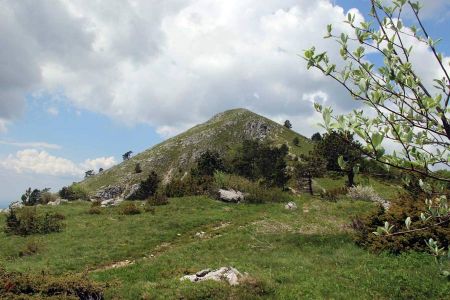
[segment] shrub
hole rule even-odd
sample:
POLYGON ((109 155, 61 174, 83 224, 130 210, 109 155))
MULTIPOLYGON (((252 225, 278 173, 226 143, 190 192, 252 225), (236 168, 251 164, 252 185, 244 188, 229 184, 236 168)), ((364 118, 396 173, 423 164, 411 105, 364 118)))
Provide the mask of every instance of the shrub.
POLYGON ((87 299, 98 300, 103 299, 103 293, 104 285, 92 282, 84 276, 78 275, 65 275, 60 277, 43 274, 34 275, 15 272, 8 272, 1 268, 0 269, 0 298, 3 299, 87 299))
POLYGON ((246 191, 245 198, 244 202, 258 204, 256 203, 279 202, 288 202, 292 200, 289 194, 285 192, 279 188, 269 188, 262 186, 254 186, 246 191))
POLYGON ((40 201, 38 201, 42 204, 47 204, 47 203, 56 201, 57 197, 57 195, 48 191, 44 192, 43 191, 40 195, 40 201))
POLYGON ((129 199, 132 200, 144 200, 154 195, 154 194, 157 190, 160 182, 160 180, 156 172, 152 171, 145 180, 141 181, 139 188, 129 199))
POLYGON ((348 191, 347 196, 353 200, 360 200, 367 201, 378 202, 380 203, 384 201, 374 190, 371 186, 366 186, 359 185, 348 188, 348 191))
POLYGON ((144 205, 144 211, 147 212, 152 213, 150 214, 155 214, 156 210, 154 206, 152 206, 147 200, 144 205))
POLYGON ((32 241, 28 241, 23 249, 19 251, 18 256, 20 257, 31 256, 37 253, 41 250, 42 247, 40 243, 34 240, 30 240, 32 241))
POLYGON ((138 206, 134 203, 130 202, 125 202, 119 207, 120 209, 120 213, 124 215, 134 215, 142 213, 138 206))
POLYGON ((442 247, 448 247, 450 239, 450 226, 448 222, 439 226, 432 226, 424 230, 406 233, 401 235, 387 235, 377 236, 373 234, 377 229, 378 226, 383 226, 386 220, 392 225, 394 225, 397 231, 407 231, 404 221, 410 215, 412 222, 411 229, 416 229, 429 226, 434 222, 431 221, 421 221, 420 215, 425 209, 425 202, 424 204, 425 195, 417 195, 413 196, 407 193, 401 195, 391 203, 389 210, 387 211, 380 205, 373 211, 365 215, 353 219, 351 226, 354 230, 354 239, 357 244, 372 251, 377 252, 385 251, 396 254, 407 251, 415 250, 416 251, 427 251, 428 249, 424 241, 432 238, 439 241, 442 247))
POLYGON ((152 206, 157 206, 169 204, 167 196, 163 193, 159 191, 153 196, 153 197, 148 199, 146 202, 152 206))
POLYGON ((348 188, 346 187, 338 187, 340 188, 335 188, 328 190, 324 190, 324 191, 320 193, 320 197, 325 200, 332 201, 334 202, 335 200, 336 202, 339 197, 339 196, 346 195, 348 191, 348 188))
POLYGON ((10 234, 20 235, 24 236, 34 234, 47 234, 53 232, 58 232, 62 230, 63 226, 62 221, 65 217, 63 215, 55 213, 48 213, 48 212, 43 215, 38 214, 35 207, 31 207, 15 208, 10 207, 10 210, 7 216, 4 231, 5 233, 10 234))
POLYGON ((91 206, 88 212, 89 214, 96 215, 100 215, 102 211, 100 206, 91 206))
POLYGON ((87 191, 81 186, 77 184, 74 184, 68 187, 63 187, 59 192, 59 196, 64 199, 66 199, 70 201, 79 200, 89 200, 89 195, 87 191))
POLYGON ((181 179, 177 179, 173 180, 165 186, 165 193, 167 197, 181 197, 188 196, 201 195, 208 194, 212 187, 214 181, 213 177, 209 176, 193 176, 189 175, 181 179))

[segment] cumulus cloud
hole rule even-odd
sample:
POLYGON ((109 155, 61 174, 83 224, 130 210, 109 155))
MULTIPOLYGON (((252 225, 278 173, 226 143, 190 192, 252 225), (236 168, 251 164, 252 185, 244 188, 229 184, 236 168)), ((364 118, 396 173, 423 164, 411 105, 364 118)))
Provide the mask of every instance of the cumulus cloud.
POLYGON ((83 162, 80 166, 85 170, 89 170, 94 169, 92 170, 97 170, 100 168, 106 169, 111 167, 115 165, 117 163, 114 157, 110 156, 111 157, 101 157, 94 159, 88 159, 83 162))
POLYGON ((25 148, 35 148, 44 149, 42 148, 49 149, 59 149, 63 148, 60 145, 43 142, 20 142, 8 141, 0 140, 0 144, 16 147, 25 148))
POLYGON ((47 109, 47 113, 51 115, 56 116, 59 114, 59 110, 57 108, 53 107, 50 107, 47 109))
POLYGON ((51 155, 44 150, 32 149, 25 149, 9 155, 3 162, 0 162, 0 166, 5 169, 14 171, 17 173, 30 173, 55 176, 74 176, 81 177, 87 169, 96 169, 101 167, 105 169, 110 167, 117 163, 113 157, 102 157, 94 159, 88 159, 82 163, 78 164, 68 159, 51 155))
POLYGON ((336 49, 335 43, 321 39, 327 23, 334 23, 336 28, 346 29, 342 22, 346 12, 328 1, 270 0, 262 2, 257 0, 221 1, 198 0, 158 1, 111 1, 106 5, 86 0, 82 1, 51 0, 43 2, 25 1, 4 1, 0 3, 0 38, 8 40, 0 55, 9 65, 0 71, 0 98, 2 117, 12 119, 23 109, 23 96, 35 89, 62 92, 77 107, 98 112, 127 123, 144 122, 155 126, 161 135, 168 136, 223 110, 236 107, 246 107, 269 116, 283 114, 307 117, 312 113, 311 103, 302 99, 303 95, 321 91, 341 99, 346 95, 332 82, 317 73, 306 71, 303 60, 296 55, 313 44, 325 49, 336 49))
MULTIPOLYGON (((216 0, 134 1, 112 0, 105 3, 87 0, 74 1, 64 0, 32 1, 0 1, 0 38, 5 46, 0 48, 0 118, 11 120, 19 114, 24 105, 23 96, 34 90, 59 91, 76 107, 104 114, 126 123, 147 123, 154 126, 162 136, 169 136, 218 112, 230 108, 245 107, 271 117, 285 115, 305 121, 314 113, 308 96, 320 93, 327 96, 327 103, 334 106, 337 112, 346 111, 356 106, 341 87, 318 72, 305 70, 305 62, 296 55, 315 44, 318 49, 330 51, 332 59, 338 57, 337 45, 334 41, 322 39, 327 24, 332 23, 337 31, 349 31, 348 26, 342 22, 346 13, 340 6, 333 6, 330 0, 311 1, 307 0, 216 0)), ((353 9, 360 21, 364 18, 357 10, 353 9)), ((444 1, 434 0, 438 4, 444 1)))

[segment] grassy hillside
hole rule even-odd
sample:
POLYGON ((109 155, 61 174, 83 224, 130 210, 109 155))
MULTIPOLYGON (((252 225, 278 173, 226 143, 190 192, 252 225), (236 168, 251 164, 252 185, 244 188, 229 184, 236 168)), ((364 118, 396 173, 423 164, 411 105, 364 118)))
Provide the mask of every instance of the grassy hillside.
MULTIPOLYGON (((397 256, 371 254, 355 245, 351 239, 351 231, 348 224, 352 216, 375 208, 368 202, 341 200, 335 203, 303 195, 296 199, 298 210, 286 211, 281 203, 253 205, 247 204, 227 204, 204 197, 192 197, 171 199, 169 205, 157 207, 155 214, 147 213, 131 216, 120 215, 116 208, 105 208, 101 215, 88 215, 89 203, 77 202, 56 207, 41 207, 37 209, 57 211, 66 215, 66 229, 60 233, 23 237, 0 235, 0 264, 8 270, 24 271, 38 274, 43 271, 58 274, 87 272, 93 280, 110 284, 106 290, 106 299, 322 299, 431 299, 444 299, 449 295, 450 287, 446 280, 439 276, 431 255, 414 253, 397 256), (179 278, 187 273, 193 273, 205 268, 217 268, 223 266, 233 266, 249 275, 249 280, 236 288, 217 282, 180 283, 179 278), (17 253, 29 243, 37 243, 39 252, 31 256, 19 257, 17 253), (135 263, 112 269, 112 264, 128 260, 135 263), (196 232, 205 231, 204 238, 197 237, 196 232)), ((4 222, 4 215, 0 215, 0 223, 4 222)))
POLYGON ((196 158, 203 152, 207 150, 214 150, 220 153, 225 153, 238 147, 244 139, 256 138, 270 142, 277 146, 287 142, 291 153, 297 155, 310 151, 312 147, 310 140, 287 128, 266 118, 245 109, 235 109, 218 114, 205 123, 196 126, 166 141, 155 146, 112 168, 85 180, 81 184, 90 191, 94 191, 105 185, 119 185, 126 187, 143 179, 152 170, 158 172, 166 181, 173 177, 181 176, 186 171, 191 168, 196 158), (137 175, 134 171, 136 163, 140 164, 144 172, 137 175), (293 144, 294 137, 298 137, 300 142, 298 147, 293 144))

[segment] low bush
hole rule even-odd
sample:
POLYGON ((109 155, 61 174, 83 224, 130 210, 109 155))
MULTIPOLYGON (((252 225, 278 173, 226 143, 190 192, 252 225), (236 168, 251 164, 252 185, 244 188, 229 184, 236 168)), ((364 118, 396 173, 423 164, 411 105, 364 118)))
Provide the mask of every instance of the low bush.
POLYGON ((359 185, 348 188, 348 191, 347 196, 353 200, 359 200, 377 202, 382 202, 384 201, 375 191, 371 186, 366 186, 359 185))
POLYGON ((58 192, 60 197, 64 199, 66 199, 70 201, 81 200, 89 200, 89 193, 80 185, 78 184, 74 184, 68 187, 64 187, 58 192))
POLYGON ((6 222, 4 230, 6 234, 22 235, 23 236, 34 234, 46 234, 54 232, 58 232, 62 230, 63 226, 62 220, 66 219, 63 215, 56 213, 52 213, 38 214, 35 206, 34 207, 12 208, 11 206, 9 212, 6 218, 6 222))
POLYGON ((91 206, 89 210, 88 211, 89 214, 96 215, 100 215, 102 212, 101 207, 99 206, 91 206))
POLYGON ((137 205, 135 203, 131 202, 124 202, 119 208, 120 213, 124 215, 133 215, 140 214, 141 212, 141 211, 137 205))
POLYGON ((348 188, 346 187, 338 187, 340 188, 335 188, 327 190, 325 190, 320 193, 320 197, 325 200, 334 202, 338 200, 339 197, 347 194, 348 192, 348 188))
POLYGON ((35 240, 29 240, 25 245, 23 249, 19 251, 18 256, 21 257, 31 256, 37 254, 40 250, 41 252, 42 247, 41 243, 35 240))
POLYGON ((43 274, 34 275, 15 272, 8 272, 0 267, 0 298, 3 299, 86 299, 99 300, 104 299, 103 292, 105 286, 91 281, 84 276, 80 275, 65 275, 60 277, 43 274))
POLYGON ((52 193, 48 191, 47 191, 40 193, 40 201, 38 201, 42 204, 47 204, 47 203, 56 201, 58 197, 55 193, 52 193))
POLYGON ((151 206, 158 206, 165 205, 169 203, 167 196, 166 197, 165 193, 159 191, 157 192, 156 192, 154 196, 148 199, 146 202, 147 203, 151 206))
POLYGON ((424 241, 432 238, 439 241, 441 246, 447 248, 450 240, 450 226, 448 222, 439 226, 432 226, 427 229, 393 236, 377 236, 372 233, 377 230, 378 226, 384 226, 384 222, 386 221, 395 226, 396 231, 406 231, 405 220, 409 215, 412 221, 411 229, 416 229, 426 227, 432 225, 432 220, 423 222, 420 218, 420 214, 425 211, 425 202, 424 204, 425 195, 419 195, 413 196, 406 193, 401 195, 396 199, 392 201, 390 207, 387 211, 380 205, 373 211, 367 214, 353 219, 351 226, 354 230, 354 239, 357 244, 374 252, 386 251, 395 254, 407 251, 427 251, 428 249, 424 241))
POLYGON ((155 214, 156 210, 154 206, 152 205, 147 201, 146 201, 144 205, 144 211, 152 214, 155 214))
POLYGON ((167 197, 180 197, 200 195, 209 194, 214 181, 214 178, 210 176, 196 176, 188 175, 181 179, 177 179, 173 180, 165 186, 165 193, 167 197))

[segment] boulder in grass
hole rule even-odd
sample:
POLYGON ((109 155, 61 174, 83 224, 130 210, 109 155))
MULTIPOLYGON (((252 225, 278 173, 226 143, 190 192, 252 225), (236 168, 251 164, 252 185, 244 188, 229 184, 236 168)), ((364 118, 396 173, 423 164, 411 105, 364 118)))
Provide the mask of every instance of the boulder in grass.
POLYGON ((196 274, 183 276, 180 280, 182 281, 187 280, 194 282, 198 282, 206 280, 224 281, 233 286, 238 285, 243 276, 238 270, 232 267, 223 267, 216 270, 211 271, 211 269, 207 269, 197 272, 196 274))
POLYGON ((297 208, 297 207, 296 203, 293 202, 289 202, 285 205, 285 209, 290 210, 296 210, 297 208))
POLYGON ((236 203, 240 202, 244 200, 244 195, 242 192, 231 189, 227 190, 223 189, 219 189, 218 194, 219 199, 225 202, 231 202, 236 203))

